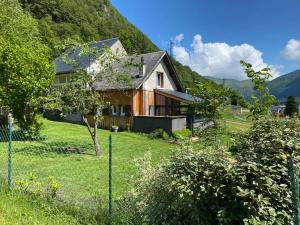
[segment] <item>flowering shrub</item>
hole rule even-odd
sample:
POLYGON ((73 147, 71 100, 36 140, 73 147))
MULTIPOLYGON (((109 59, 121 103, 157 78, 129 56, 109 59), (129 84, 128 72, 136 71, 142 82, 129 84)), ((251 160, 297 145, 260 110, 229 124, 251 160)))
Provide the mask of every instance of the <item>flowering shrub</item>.
POLYGON ((139 161, 140 173, 134 189, 119 202, 120 220, 122 224, 200 224, 204 225, 219 224, 229 225, 236 224, 292 224, 292 211, 290 185, 288 170, 288 158, 293 157, 296 165, 298 167, 300 131, 300 123, 298 119, 291 119, 287 125, 272 119, 257 120, 251 131, 242 137, 234 147, 235 156, 228 156, 227 152, 214 150, 211 154, 206 151, 196 151, 189 145, 184 145, 174 152, 169 162, 165 162, 158 166, 152 167, 151 162, 151 156, 149 152, 144 159, 139 161))
POLYGON ((26 194, 29 194, 35 196, 43 196, 50 200, 51 199, 53 199, 57 197, 57 193, 59 189, 60 186, 55 177, 51 176, 49 176, 47 182, 44 182, 38 179, 38 177, 33 173, 29 173, 27 178, 25 179, 19 180, 16 182, 17 186, 17 190, 18 189, 26 194))

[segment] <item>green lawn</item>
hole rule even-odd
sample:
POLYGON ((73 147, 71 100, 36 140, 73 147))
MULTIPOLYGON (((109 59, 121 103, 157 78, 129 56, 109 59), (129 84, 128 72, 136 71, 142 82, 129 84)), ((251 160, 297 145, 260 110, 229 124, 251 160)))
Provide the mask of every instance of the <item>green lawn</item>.
MULTIPOLYGON (((102 149, 102 153, 99 158, 94 155, 93 145, 87 130, 84 126, 67 123, 43 120, 44 126, 42 130, 42 135, 46 139, 41 142, 25 142, 13 141, 13 179, 14 183, 19 180, 25 179, 30 172, 36 174, 39 180, 46 182, 48 176, 54 176, 59 182, 61 186, 59 190, 59 197, 64 200, 81 205, 95 204, 95 197, 102 200, 105 205, 107 204, 108 186, 108 139, 110 134, 112 134, 113 144, 113 198, 116 199, 129 190, 132 186, 133 178, 137 171, 134 160, 141 157, 148 151, 152 151, 153 162, 157 163, 170 156, 171 150, 175 146, 164 141, 160 140, 153 140, 142 134, 126 132, 114 133, 104 130, 99 130, 99 139, 102 149), (77 147, 81 153, 73 152, 75 147, 77 147)), ((0 224, 14 224, 18 225, 29 224, 78 224, 83 219, 80 214, 70 213, 68 209, 64 210, 57 209, 55 205, 47 204, 42 200, 35 200, 30 197, 23 194, 13 193, 9 193, 0 184, 0 224)), ((216 141, 224 144, 230 146, 230 133, 244 131, 250 128, 251 123, 246 116, 236 115, 226 108, 223 113, 223 118, 222 122, 226 125, 227 132, 218 136, 216 141)), ((6 179, 7 175, 7 143, 0 142, 0 178, 6 179)), ((194 145, 201 149, 204 147, 204 137, 194 145)))
POLYGON ((230 107, 226 107, 223 111, 222 114, 222 118, 221 122, 228 130, 232 132, 236 132, 247 131, 251 126, 251 119, 247 116, 249 116, 249 113, 238 114, 233 112, 230 107))
MULTIPOLYGON (((104 130, 99 130, 99 139, 102 149, 102 154, 99 158, 94 155, 93 147, 86 127, 80 125, 44 120, 44 125, 42 133, 46 138, 43 143, 17 142, 13 142, 13 180, 16 181, 26 178, 27 174, 31 172, 35 173, 42 181, 46 180, 48 176, 55 176, 59 182, 61 186, 59 193, 60 197, 66 200, 76 200, 83 202, 96 196, 101 197, 105 202, 107 199, 108 187, 108 139, 111 132, 104 130), (61 147, 67 147, 74 148, 76 146, 86 151, 82 154, 74 153, 64 154, 65 149, 60 154, 61 147)), ((135 166, 134 159, 142 157, 148 151, 152 152, 154 162, 159 162, 161 159, 169 156, 171 151, 172 145, 159 140, 151 140, 145 135, 126 132, 112 133, 113 145, 113 198, 115 199, 119 197, 131 188, 132 177, 137 171, 135 166)), ((0 143, 0 175, 4 179, 7 175, 7 143, 0 143)))
POLYGON ((65 213, 55 210, 47 205, 43 205, 41 201, 32 199, 27 196, 21 194, 8 192, 7 189, 0 185, 0 199, 1 197, 0 206, 0 225, 46 225, 44 224, 52 225, 56 225, 60 224, 63 225, 67 224, 69 225, 78 224, 74 217, 66 215, 65 213))

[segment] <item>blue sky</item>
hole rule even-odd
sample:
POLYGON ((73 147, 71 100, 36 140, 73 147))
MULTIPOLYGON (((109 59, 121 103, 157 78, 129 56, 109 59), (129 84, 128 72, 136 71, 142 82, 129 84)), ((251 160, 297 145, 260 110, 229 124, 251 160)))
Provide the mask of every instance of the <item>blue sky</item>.
POLYGON ((168 48, 169 39, 175 40, 174 56, 184 64, 188 65, 194 70, 204 75, 229 78, 241 79, 245 78, 238 64, 239 59, 248 59, 257 69, 267 65, 273 69, 275 77, 300 68, 300 0, 294 0, 212 0, 153 0, 149 1, 133 0, 112 0, 112 4, 131 22, 147 35, 158 47, 164 50, 168 48))

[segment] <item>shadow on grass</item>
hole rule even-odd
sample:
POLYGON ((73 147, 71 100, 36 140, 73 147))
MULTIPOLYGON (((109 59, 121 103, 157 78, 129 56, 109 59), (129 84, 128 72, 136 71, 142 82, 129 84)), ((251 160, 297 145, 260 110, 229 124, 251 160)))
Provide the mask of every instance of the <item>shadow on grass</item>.
POLYGON ((18 147, 14 149, 15 154, 16 153, 20 153, 30 155, 46 155, 50 154, 67 155, 81 154, 88 155, 94 155, 93 152, 93 145, 89 144, 81 144, 81 145, 65 142, 32 142, 28 145, 23 147, 18 147))

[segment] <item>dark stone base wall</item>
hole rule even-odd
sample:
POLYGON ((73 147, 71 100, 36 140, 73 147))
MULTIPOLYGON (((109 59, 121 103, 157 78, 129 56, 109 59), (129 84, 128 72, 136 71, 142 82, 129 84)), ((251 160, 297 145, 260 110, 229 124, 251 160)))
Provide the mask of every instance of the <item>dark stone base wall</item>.
POLYGON ((154 117, 156 116, 134 116, 133 119, 133 128, 132 128, 134 132, 150 133, 157 129, 161 128, 165 131, 170 135, 175 131, 185 129, 186 127, 186 117, 182 116, 158 117, 160 116, 154 117))

